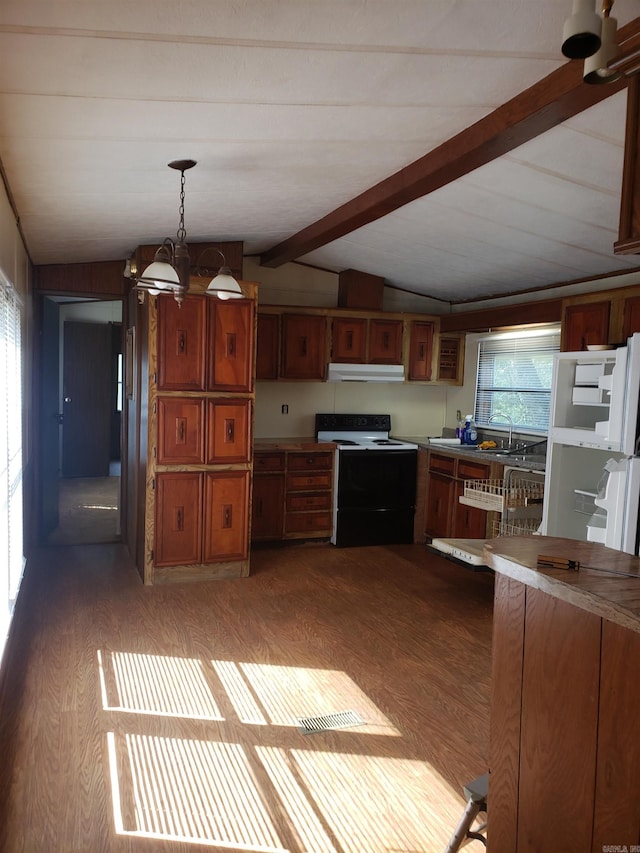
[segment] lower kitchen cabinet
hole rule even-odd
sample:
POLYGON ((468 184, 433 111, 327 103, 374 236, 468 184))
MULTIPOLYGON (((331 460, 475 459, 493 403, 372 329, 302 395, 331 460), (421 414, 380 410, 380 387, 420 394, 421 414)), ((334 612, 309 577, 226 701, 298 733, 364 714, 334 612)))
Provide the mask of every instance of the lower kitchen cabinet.
POLYGON ((284 507, 284 484, 285 456, 284 452, 256 452, 254 456, 254 472, 252 506, 251 538, 253 542, 281 540, 283 535, 284 507))
POLYGON ((463 493, 465 480, 490 478, 491 465, 450 455, 432 452, 429 457, 427 483, 427 494, 425 516, 425 534, 430 538, 484 538, 492 532, 487 528, 492 519, 488 517, 487 511, 459 504, 458 498, 463 493))
POLYGON ((285 451, 256 451, 254 457, 254 478, 252 508, 252 542, 284 539, 329 538, 332 533, 333 517, 332 506, 333 484, 333 452, 310 450, 303 452, 289 450, 285 451))

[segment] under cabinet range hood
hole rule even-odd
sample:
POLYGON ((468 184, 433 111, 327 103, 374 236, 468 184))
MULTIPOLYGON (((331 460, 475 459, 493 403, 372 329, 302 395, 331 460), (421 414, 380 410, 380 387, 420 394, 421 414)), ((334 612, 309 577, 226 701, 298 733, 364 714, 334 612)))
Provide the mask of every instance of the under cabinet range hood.
POLYGON ((403 382, 405 378, 403 364, 365 364, 343 363, 328 363, 327 382, 357 381, 362 382, 403 382))

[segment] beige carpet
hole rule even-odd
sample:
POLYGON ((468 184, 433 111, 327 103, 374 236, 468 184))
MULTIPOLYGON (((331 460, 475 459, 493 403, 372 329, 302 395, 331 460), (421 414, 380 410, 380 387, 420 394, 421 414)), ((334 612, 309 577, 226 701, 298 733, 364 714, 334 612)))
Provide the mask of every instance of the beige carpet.
POLYGON ((119 508, 120 477, 116 476, 99 478, 83 478, 61 479, 59 483, 59 525, 48 537, 47 544, 54 545, 88 544, 120 541, 119 508))

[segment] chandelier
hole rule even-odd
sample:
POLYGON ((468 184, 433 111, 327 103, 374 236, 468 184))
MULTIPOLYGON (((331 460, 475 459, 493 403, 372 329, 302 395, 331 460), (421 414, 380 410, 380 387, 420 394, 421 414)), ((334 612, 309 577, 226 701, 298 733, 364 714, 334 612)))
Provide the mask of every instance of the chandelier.
MULTIPOLYGON (((189 290, 191 263, 188 247, 186 243, 186 231, 184 222, 185 172, 197 165, 195 160, 175 160, 167 165, 171 168, 181 172, 179 223, 176 239, 165 238, 155 254, 154 260, 141 275, 135 277, 135 289, 155 295, 164 292, 172 293, 179 305, 189 290)), ((222 299, 243 298, 243 294, 237 281, 232 275, 223 253, 218 248, 208 247, 201 253, 195 266, 195 275, 210 275, 209 269, 201 267, 201 261, 209 251, 216 251, 222 259, 222 263, 206 289, 205 294, 222 299)))

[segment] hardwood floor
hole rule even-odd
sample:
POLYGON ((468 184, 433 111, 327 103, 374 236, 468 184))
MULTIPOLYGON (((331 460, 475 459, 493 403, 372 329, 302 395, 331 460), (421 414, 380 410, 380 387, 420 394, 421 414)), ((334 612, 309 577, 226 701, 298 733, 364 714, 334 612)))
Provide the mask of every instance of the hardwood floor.
MULTIPOLYGON (((461 785, 485 771, 488 758, 488 710, 493 577, 458 567, 415 546, 340 549, 320 544, 254 551, 250 578, 144 588, 122 545, 59 547, 39 550, 28 567, 5 660, 0 709, 0 750, 4 757, 0 785, 0 850, 33 853, 212 850, 346 853, 435 853, 443 849, 463 810, 461 785), (347 710, 358 712, 365 724, 308 735, 299 732, 297 718, 347 710)), ((468 849, 484 849, 476 841, 468 849)))

